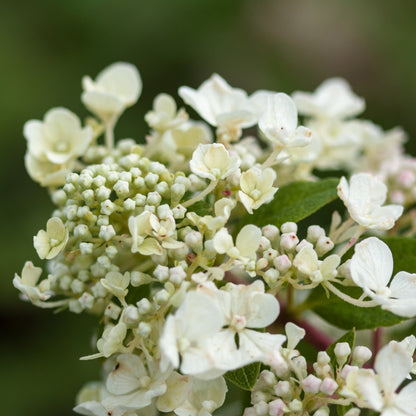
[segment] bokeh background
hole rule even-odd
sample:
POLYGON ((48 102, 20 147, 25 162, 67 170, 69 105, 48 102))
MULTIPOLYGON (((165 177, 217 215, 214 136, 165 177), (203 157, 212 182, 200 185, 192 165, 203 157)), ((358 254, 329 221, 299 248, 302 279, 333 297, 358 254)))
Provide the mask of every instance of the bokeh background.
POLYGON ((2 0, 0 4, 0 129, 1 239, 0 319, 2 326, 0 338, 0 374, 1 414, 11 416, 70 416, 76 393, 83 382, 99 378, 99 365, 95 362, 81 362, 77 358, 91 351, 90 340, 94 333, 95 319, 84 315, 58 314, 39 310, 20 301, 11 283, 14 273, 20 271, 26 259, 41 265, 32 246, 32 236, 45 225, 52 209, 46 191, 30 180, 24 169, 23 160, 25 149, 22 127, 25 121, 32 118, 41 119, 48 108, 64 105, 84 118, 88 113, 80 104, 81 77, 87 74, 94 76, 108 64, 120 60, 135 63, 143 76, 144 88, 139 103, 125 113, 116 131, 117 136, 143 139, 146 129, 143 118, 157 92, 164 91, 175 95, 180 84, 196 87, 214 72, 218 72, 234 86, 239 86, 250 92, 263 88, 290 93, 296 89, 312 90, 328 76, 342 76, 349 80, 356 92, 366 98, 368 111, 363 115, 388 129, 400 124, 409 134, 408 151, 415 153, 416 148, 411 139, 416 137, 415 107, 416 95, 416 2, 396 0, 314 0, 70 0, 2 0))

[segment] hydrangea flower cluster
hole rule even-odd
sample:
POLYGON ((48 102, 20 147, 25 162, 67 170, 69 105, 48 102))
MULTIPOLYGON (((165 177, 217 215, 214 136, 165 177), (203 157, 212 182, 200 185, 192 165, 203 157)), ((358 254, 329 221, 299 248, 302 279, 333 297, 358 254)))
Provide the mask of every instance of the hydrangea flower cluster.
MULTIPOLYGON (((340 307, 389 314, 392 323, 416 316, 416 270, 399 271, 391 281, 394 252, 379 238, 391 234, 414 236, 416 223, 412 208, 416 201, 416 160, 404 154, 402 131, 385 132, 371 122, 355 118, 366 106, 343 79, 328 79, 314 93, 296 92, 292 95, 263 90, 250 94, 231 86, 216 73, 197 89, 182 86, 178 94, 203 120, 193 120, 168 94, 159 94, 145 118, 150 130, 144 142, 114 137, 114 127, 124 111, 138 100, 143 85, 138 71, 133 65, 119 62, 107 67, 94 80, 85 76, 81 100, 93 115, 83 122, 67 108, 52 108, 42 120, 28 120, 23 129, 28 145, 25 160, 28 175, 48 190, 56 207, 44 228, 34 238, 34 247, 40 259, 47 259, 46 273, 28 261, 12 282, 24 298, 39 307, 93 314, 103 325, 93 352, 81 358, 103 360, 104 380, 86 385, 78 395, 75 413, 90 416, 134 416, 173 412, 179 416, 208 416, 227 402, 228 381, 253 392, 244 416, 329 415, 330 407, 345 406, 347 416, 355 416, 367 408, 385 415, 416 415, 414 381, 397 393, 398 386, 414 371, 415 338, 411 336, 400 342, 392 341, 374 353, 375 361, 369 366, 372 350, 341 341, 318 353, 316 361, 309 364, 297 347, 312 325, 299 317, 307 310, 334 298, 340 307), (317 223, 306 228, 301 221, 338 196, 346 207, 345 217, 334 211, 328 231, 317 223), (318 179, 323 169, 339 169, 341 178, 335 181, 318 179), (247 128, 258 127, 258 138, 247 134, 247 128), (313 191, 323 183, 326 192, 313 191), (296 203, 300 187, 305 194, 296 203)), ((383 322, 367 324, 374 328, 388 325, 383 322)), ((350 326, 367 327, 357 320, 350 326)))

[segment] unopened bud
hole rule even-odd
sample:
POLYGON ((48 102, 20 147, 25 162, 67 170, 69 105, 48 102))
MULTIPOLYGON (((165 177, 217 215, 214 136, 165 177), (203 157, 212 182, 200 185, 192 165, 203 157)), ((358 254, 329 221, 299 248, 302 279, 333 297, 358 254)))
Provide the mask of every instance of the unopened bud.
POLYGON ((325 236, 325 230, 321 227, 317 225, 311 225, 313 226, 309 226, 307 230, 307 235, 306 239, 313 244, 315 244, 318 240, 320 238, 325 236))
POLYGON ((292 263, 288 257, 287 255, 280 255, 274 259, 273 263, 275 267, 282 275, 286 273, 292 265, 292 263))
POLYGON ((321 386, 320 387, 320 391, 330 396, 333 394, 334 394, 338 387, 338 385, 335 380, 329 377, 326 377, 322 382, 321 386))
POLYGON ((128 325, 133 325, 138 323, 139 319, 139 313, 137 307, 133 306, 134 305, 129 305, 124 311, 124 322, 128 325))
POLYGON ((153 273, 154 277, 160 281, 160 282, 164 282, 168 280, 169 278, 169 268, 165 266, 159 265, 155 268, 155 269, 153 273))
POLYGON ((301 401, 297 399, 293 399, 289 404, 289 409, 293 412, 300 412, 302 411, 303 407, 302 401, 301 401))
POLYGON ((298 229, 298 227, 296 223, 292 222, 287 222, 283 224, 282 224, 280 228, 282 233, 296 233, 298 229))
POLYGON ((270 402, 269 403, 269 416, 279 416, 283 415, 284 412, 288 410, 284 402, 280 399, 277 399, 270 402))
POLYGON ((312 374, 311 374, 302 380, 302 384, 303 390, 307 393, 311 393, 315 394, 319 392, 320 386, 322 382, 322 380, 312 374))
POLYGON ((143 337, 143 338, 147 338, 150 335, 151 331, 151 325, 145 322, 140 322, 140 323, 137 329, 137 333, 143 337))
POLYGON ((335 346, 334 353, 336 357, 338 365, 341 366, 346 362, 348 358, 351 353, 351 349, 349 344, 346 342, 340 342, 342 343, 337 343, 335 346))
POLYGON ((268 240, 273 242, 280 234, 279 230, 276 226, 272 225, 267 225, 262 228, 262 232, 263 234, 268 240))
POLYGON ((325 236, 321 236, 317 241, 315 249, 318 255, 318 257, 320 257, 332 250, 334 246, 334 244, 330 238, 325 236))
POLYGON ((277 397, 278 396, 284 398, 289 396, 292 392, 292 390, 291 385, 289 381, 279 381, 274 388, 274 391, 277 397))
POLYGON ((296 234, 292 232, 290 233, 285 233, 281 235, 280 243, 280 247, 286 251, 293 251, 296 247, 299 242, 299 240, 296 234))
POLYGON ((370 349, 364 346, 358 346, 354 348, 353 353, 352 359, 353 363, 359 366, 361 366, 366 362, 372 357, 372 353, 370 349))
POLYGON ((330 412, 329 408, 326 406, 322 406, 314 412, 313 416, 329 416, 330 412))

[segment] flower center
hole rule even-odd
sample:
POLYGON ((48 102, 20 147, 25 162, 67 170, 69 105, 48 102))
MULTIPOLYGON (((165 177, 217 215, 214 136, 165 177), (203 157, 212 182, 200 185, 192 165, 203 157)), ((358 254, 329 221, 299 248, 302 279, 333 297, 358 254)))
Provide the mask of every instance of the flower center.
POLYGON ((230 326, 237 332, 238 332, 244 329, 246 325, 246 319, 244 316, 238 315, 234 315, 232 319, 231 324, 230 326))

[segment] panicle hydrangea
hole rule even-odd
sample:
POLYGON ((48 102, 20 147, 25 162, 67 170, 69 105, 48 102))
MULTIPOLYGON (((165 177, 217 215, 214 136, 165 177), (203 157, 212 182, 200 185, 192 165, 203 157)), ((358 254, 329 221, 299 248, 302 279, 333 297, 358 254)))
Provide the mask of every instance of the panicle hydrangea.
MULTIPOLYGON (((370 408, 385 415, 414 415, 414 382, 397 392, 397 388, 410 373, 416 373, 412 357, 416 340, 410 336, 400 343, 391 342, 379 351, 373 368, 364 368, 372 353, 365 345, 352 348, 348 342, 339 342, 326 351, 320 351, 311 366, 296 348, 303 339, 310 340, 310 324, 300 319, 300 313, 312 305, 295 291, 306 293, 321 286, 326 295, 335 296, 359 309, 377 306, 404 317, 414 316, 414 274, 399 271, 389 284, 394 262, 387 246, 373 236, 359 243, 350 261, 343 256, 366 230, 386 231, 402 227, 415 234, 416 218, 410 209, 416 201, 416 162, 403 151, 404 136, 400 130, 385 132, 371 122, 355 118, 366 106, 343 79, 326 80, 314 93, 286 93, 260 90, 249 96, 244 90, 232 87, 216 73, 196 90, 183 85, 178 94, 203 120, 192 120, 170 95, 159 93, 145 119, 151 131, 140 144, 131 138, 114 140, 114 126, 123 112, 140 98, 142 83, 138 70, 131 64, 118 62, 102 70, 95 79, 84 77, 81 100, 94 115, 83 124, 75 114, 61 107, 48 110, 43 121, 33 120, 26 122, 23 132, 29 146, 24 161, 29 175, 48 190, 56 207, 46 225, 33 239, 38 258, 46 260, 46 276, 29 261, 12 281, 24 299, 40 307, 94 314, 102 325, 94 349, 81 359, 103 359, 103 382, 86 385, 77 397, 76 413, 91 416, 137 416, 172 412, 179 416, 209 416, 226 402, 227 378, 235 381, 261 364, 264 368, 251 384, 251 406, 245 409, 244 416, 279 416, 284 414, 328 416, 330 406, 348 406, 347 416, 357 416, 361 408, 370 408), (344 169, 352 178, 339 181, 338 193, 351 217, 344 220, 334 211, 329 231, 317 224, 307 227, 281 218, 304 219, 289 202, 266 219, 267 206, 282 198, 295 180, 317 181, 320 169, 344 169), (361 287, 364 294, 358 298, 351 296, 347 286, 361 287), (259 137, 245 136, 245 129, 258 125, 259 137), (305 118, 299 126, 298 114, 305 118)), ((310 214, 320 207, 310 208, 307 200, 304 207, 310 214)))

